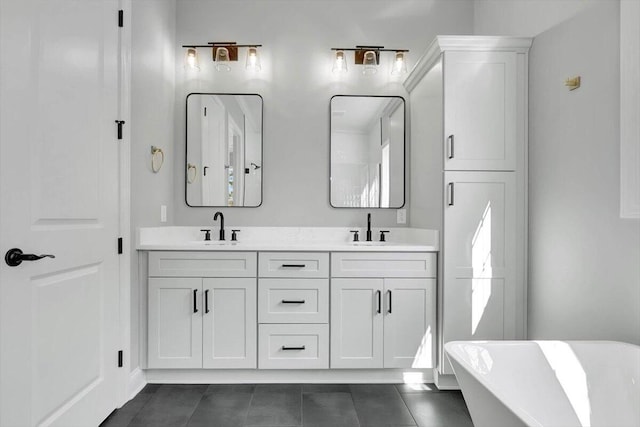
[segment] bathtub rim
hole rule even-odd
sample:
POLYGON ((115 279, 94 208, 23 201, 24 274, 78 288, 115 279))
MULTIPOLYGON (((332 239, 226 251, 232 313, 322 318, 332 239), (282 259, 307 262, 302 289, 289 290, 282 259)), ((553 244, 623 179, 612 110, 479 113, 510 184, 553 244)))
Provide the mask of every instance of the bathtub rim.
MULTIPOLYGON (((502 403, 507 409, 528 426, 541 426, 539 421, 518 405, 512 407, 507 404, 513 402, 509 398, 504 396, 504 393, 497 392, 483 377, 476 374, 466 361, 450 350, 451 348, 459 346, 463 344, 473 344, 482 346, 484 344, 500 344, 513 345, 532 344, 540 342, 561 342, 569 344, 573 343, 588 344, 615 344, 633 348, 640 352, 640 346, 638 345, 626 342, 609 340, 566 340, 550 339, 548 340, 486 340, 466 341, 462 340, 446 342, 444 346, 445 353, 449 359, 453 359, 488 392, 502 403)), ((461 384, 461 388, 464 397, 464 389, 461 384)))

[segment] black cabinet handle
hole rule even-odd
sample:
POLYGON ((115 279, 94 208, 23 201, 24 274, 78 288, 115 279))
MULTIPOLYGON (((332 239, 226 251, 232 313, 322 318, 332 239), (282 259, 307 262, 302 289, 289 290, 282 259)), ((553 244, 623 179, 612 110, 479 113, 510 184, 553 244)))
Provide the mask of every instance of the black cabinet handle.
POLYGON ((454 184, 455 183, 452 182, 448 183, 448 206, 454 206, 454 184))
POLYGON ((281 303, 286 304, 304 304, 305 302, 305 300, 282 300, 281 303))
POLYGON ((382 309, 381 304, 381 292, 379 289, 377 292, 376 290, 377 296, 377 313, 380 314, 382 309))
POLYGON ((282 268, 305 268, 306 266, 306 264, 282 264, 282 268))
POLYGON ((18 248, 11 248, 5 255, 5 261, 9 266, 14 267, 20 265, 24 261, 34 261, 39 260, 45 257, 54 258, 56 257, 54 255, 46 254, 41 255, 29 254, 24 254, 22 250, 18 248))
POLYGON ((392 292, 390 289, 388 292, 389 298, 388 309, 388 313, 391 314, 392 312, 392 292))
POLYGON ((449 143, 449 150, 448 157, 449 159, 453 159, 454 157, 454 135, 452 134, 447 138, 449 143))
POLYGON ((298 347, 289 347, 283 346, 282 345, 281 350, 285 351, 300 350, 305 350, 305 345, 298 347))
POLYGON ((197 305, 197 289, 194 289, 193 292, 193 313, 197 313, 198 312, 197 305))
POLYGON ((209 289, 205 290, 205 313, 209 313, 210 310, 209 309, 208 301, 209 289))

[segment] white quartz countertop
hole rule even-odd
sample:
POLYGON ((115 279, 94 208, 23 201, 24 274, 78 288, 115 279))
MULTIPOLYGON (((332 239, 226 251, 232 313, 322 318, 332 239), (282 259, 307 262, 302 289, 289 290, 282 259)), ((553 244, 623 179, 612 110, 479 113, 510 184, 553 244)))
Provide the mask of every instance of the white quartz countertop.
POLYGON ((372 228, 373 242, 365 242, 366 229, 335 227, 247 227, 233 226, 225 227, 226 241, 219 241, 219 228, 210 226, 194 227, 168 226, 166 227, 145 227, 137 229, 137 242, 136 249, 150 251, 160 250, 199 251, 329 251, 333 252, 344 251, 373 252, 438 252, 438 232, 434 230, 411 228, 372 228), (380 230, 390 230, 386 237, 387 242, 379 242, 380 230), (358 229, 360 233, 360 242, 353 242, 353 234, 349 231, 358 229), (236 242, 230 241, 232 228, 240 231, 236 242), (203 229, 211 229, 211 240, 205 242, 203 229))

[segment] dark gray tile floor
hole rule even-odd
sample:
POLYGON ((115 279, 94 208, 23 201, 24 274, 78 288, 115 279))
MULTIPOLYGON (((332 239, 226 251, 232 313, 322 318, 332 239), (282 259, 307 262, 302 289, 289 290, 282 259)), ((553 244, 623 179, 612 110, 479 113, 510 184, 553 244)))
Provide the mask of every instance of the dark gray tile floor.
POLYGON ((135 398, 113 413, 102 423, 101 427, 273 427, 393 427, 407 426, 428 427, 473 427, 467 408, 459 391, 439 391, 432 384, 414 385, 362 384, 354 385, 330 384, 193 385, 166 385, 147 385, 135 398))

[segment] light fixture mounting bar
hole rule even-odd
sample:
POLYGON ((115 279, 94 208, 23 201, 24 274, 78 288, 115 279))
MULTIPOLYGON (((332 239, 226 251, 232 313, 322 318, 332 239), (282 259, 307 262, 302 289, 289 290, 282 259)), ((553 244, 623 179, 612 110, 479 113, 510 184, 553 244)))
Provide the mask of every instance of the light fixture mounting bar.
POLYGON ((409 52, 409 50, 407 49, 391 49, 385 48, 382 46, 358 46, 354 48, 331 48, 332 51, 359 51, 361 50, 366 51, 370 50, 371 51, 375 51, 382 52, 380 51, 399 52, 409 52))

